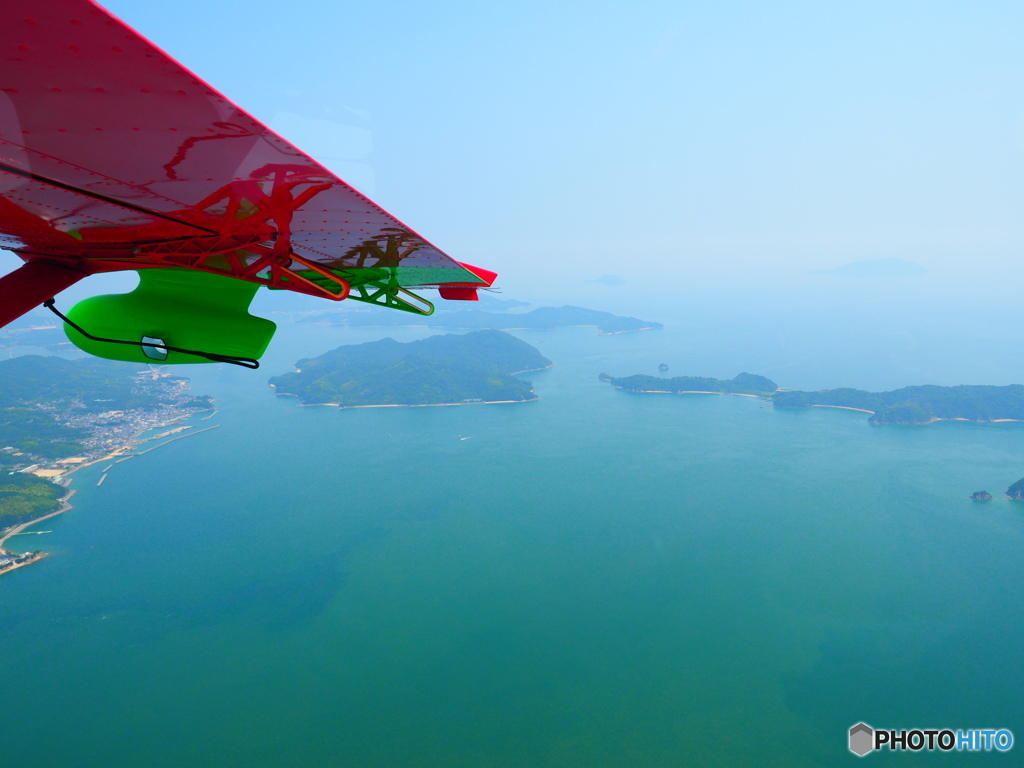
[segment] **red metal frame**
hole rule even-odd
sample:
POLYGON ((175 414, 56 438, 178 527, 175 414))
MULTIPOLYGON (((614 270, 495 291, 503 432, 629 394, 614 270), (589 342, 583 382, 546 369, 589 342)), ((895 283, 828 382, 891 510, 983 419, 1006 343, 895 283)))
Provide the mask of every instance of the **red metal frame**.
MULTIPOLYGON (((220 231, 221 234, 161 239, 168 227, 163 221, 132 228, 82 230, 80 241, 69 237, 63 254, 20 251, 19 255, 29 263, 66 264, 86 274, 145 268, 183 267, 229 276, 270 287, 286 289, 338 301, 349 297, 349 282, 313 261, 292 252, 290 233, 293 213, 331 185, 287 180, 287 170, 275 169, 270 181, 236 181, 226 185, 197 204, 194 209, 177 212, 180 222, 194 225, 198 231, 220 231), (325 277, 335 290, 331 290, 306 278, 301 271, 292 268, 296 265, 325 277), (264 189, 265 185, 272 187, 269 195, 264 189)), ((38 219, 38 226, 46 226, 45 221, 22 210, 20 220, 38 219)))
POLYGON ((71 268, 40 262, 31 262, 23 265, 13 272, 0 277, 0 328, 10 322, 55 296, 59 292, 88 276, 88 273, 71 268))

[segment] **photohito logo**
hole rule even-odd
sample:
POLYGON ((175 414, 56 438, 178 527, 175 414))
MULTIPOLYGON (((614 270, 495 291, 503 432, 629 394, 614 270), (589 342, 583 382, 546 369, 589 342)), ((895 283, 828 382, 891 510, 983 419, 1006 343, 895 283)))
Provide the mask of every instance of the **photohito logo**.
POLYGON ((1006 752, 1013 746, 1014 738, 1009 729, 970 729, 966 730, 932 729, 891 730, 875 729, 862 722, 850 727, 848 747, 850 751, 861 757, 875 750, 887 749, 894 751, 908 750, 916 752, 921 750, 960 751, 991 751, 1006 752))

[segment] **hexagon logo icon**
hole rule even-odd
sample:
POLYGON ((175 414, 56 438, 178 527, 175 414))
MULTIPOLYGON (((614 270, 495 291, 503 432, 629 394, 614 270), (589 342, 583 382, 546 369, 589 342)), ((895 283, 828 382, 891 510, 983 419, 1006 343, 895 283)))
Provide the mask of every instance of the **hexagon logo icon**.
POLYGON ((849 750, 861 758, 873 750, 873 729, 862 721, 849 729, 849 750))

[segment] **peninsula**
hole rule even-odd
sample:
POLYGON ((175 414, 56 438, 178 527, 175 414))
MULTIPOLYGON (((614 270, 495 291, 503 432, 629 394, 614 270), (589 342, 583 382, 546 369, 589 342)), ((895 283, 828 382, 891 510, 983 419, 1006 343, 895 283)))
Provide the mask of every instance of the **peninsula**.
POLYGON ((551 367, 552 363, 529 344, 501 331, 490 330, 430 337, 419 341, 400 343, 390 338, 362 344, 342 346, 315 358, 300 360, 296 365, 296 371, 271 378, 269 383, 279 395, 298 396, 305 405, 327 405, 344 407, 455 405, 474 403, 524 402, 536 399, 531 383, 518 378, 514 374, 551 367))

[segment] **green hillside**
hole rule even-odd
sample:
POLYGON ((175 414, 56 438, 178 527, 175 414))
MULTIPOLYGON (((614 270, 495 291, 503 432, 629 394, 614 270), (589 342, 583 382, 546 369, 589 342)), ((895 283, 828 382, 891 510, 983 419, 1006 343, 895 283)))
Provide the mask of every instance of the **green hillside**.
POLYGON ((421 405, 478 401, 520 401, 534 399, 532 384, 511 374, 549 367, 551 362, 530 345, 503 332, 491 330, 457 335, 442 335, 404 344, 390 339, 340 347, 315 358, 300 360, 294 372, 271 378, 269 383, 281 394, 297 395, 307 404, 333 403, 345 406, 372 405, 421 405))

